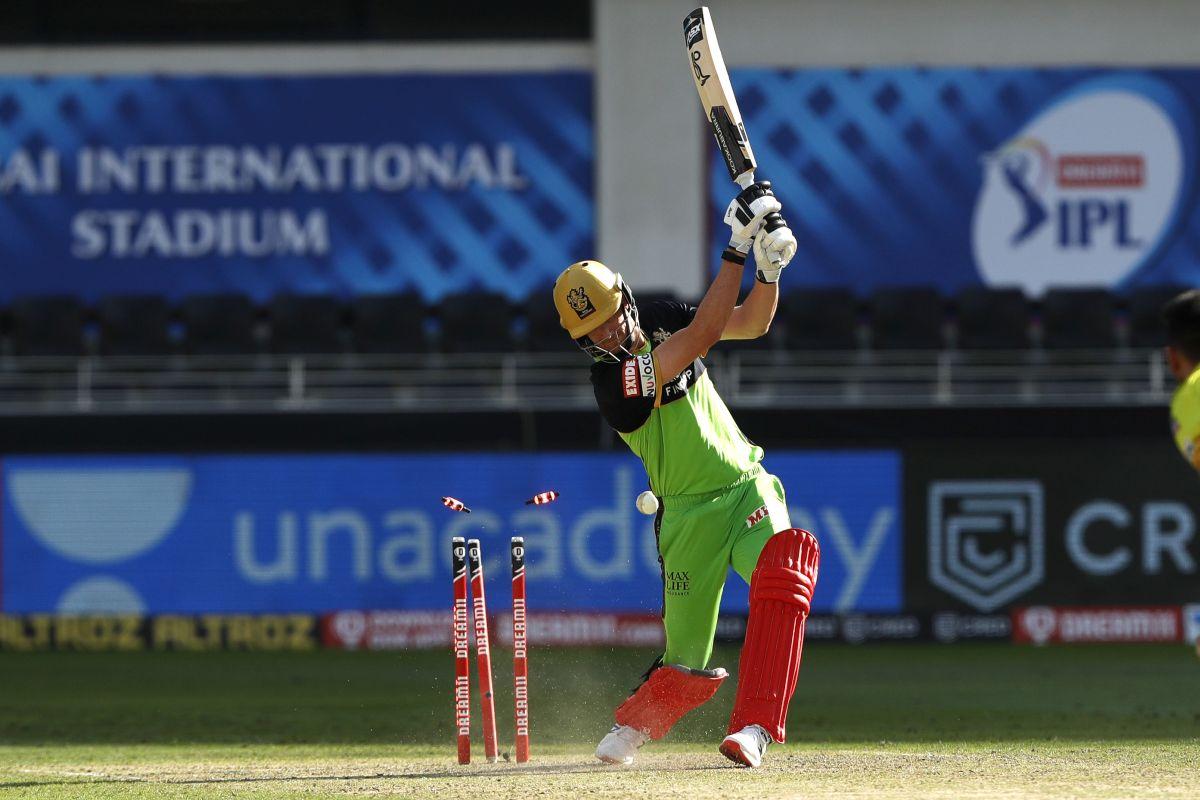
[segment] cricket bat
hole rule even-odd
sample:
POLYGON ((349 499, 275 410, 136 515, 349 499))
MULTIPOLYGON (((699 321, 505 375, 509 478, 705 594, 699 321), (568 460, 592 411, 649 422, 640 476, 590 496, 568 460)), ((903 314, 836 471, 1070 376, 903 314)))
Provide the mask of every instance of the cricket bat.
MULTIPOLYGON (((753 183, 757 165, 717 39, 708 7, 702 6, 689 13, 684 21, 684 40, 697 92, 731 179, 744 189, 753 183)), ((777 212, 765 217, 764 226, 770 230, 785 224, 777 212)))

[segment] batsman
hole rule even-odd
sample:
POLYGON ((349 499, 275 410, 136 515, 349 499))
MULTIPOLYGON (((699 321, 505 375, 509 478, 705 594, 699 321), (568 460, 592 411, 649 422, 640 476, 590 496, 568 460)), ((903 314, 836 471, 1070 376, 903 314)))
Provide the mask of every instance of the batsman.
POLYGON ((661 739, 682 716, 710 699, 728 675, 723 668, 708 668, 723 588, 730 565, 750 585, 748 626, 741 654, 736 699, 721 753, 744 766, 758 767, 770 742, 785 742, 787 709, 796 686, 805 627, 818 572, 819 547, 812 533, 791 527, 782 482, 762 468, 763 451, 741 432, 708 376, 703 358, 720 339, 753 339, 765 335, 777 309, 779 276, 798 246, 768 182, 757 182, 740 191, 724 214, 732 233, 717 275, 698 307, 663 300, 638 306, 621 276, 595 260, 573 263, 556 279, 554 299, 561 323, 573 340, 592 358, 591 379, 600 413, 644 464, 652 491, 661 500, 654 524, 663 583, 663 619, 667 646, 630 697, 615 710, 615 725, 597 746, 596 757, 610 764, 631 764, 646 741, 661 739), (737 305, 743 269, 752 247, 757 268, 755 285, 741 305, 737 305))

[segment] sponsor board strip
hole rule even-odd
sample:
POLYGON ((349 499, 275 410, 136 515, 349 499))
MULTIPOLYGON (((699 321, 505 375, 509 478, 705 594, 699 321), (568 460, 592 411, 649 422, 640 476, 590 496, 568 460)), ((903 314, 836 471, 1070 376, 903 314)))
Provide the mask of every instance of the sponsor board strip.
MULTIPOLYGON (((341 649, 417 649, 449 647, 452 636, 451 615, 449 611, 341 611, 323 615, 321 622, 321 642, 326 647, 341 649)), ((647 613, 626 613, 582 612, 564 613, 530 612, 526 614, 526 637, 529 646, 662 646, 665 642, 660 615, 647 613)), ((511 613, 505 612, 490 617, 489 628, 496 632, 497 643, 505 647, 513 647, 513 622, 511 613)))
POLYGON ((1180 606, 1130 606, 1108 607, 1054 606, 1034 606, 1014 609, 1013 614, 1014 641, 1020 643, 1042 644, 1059 643, 1170 643, 1183 641, 1183 612, 1180 606))
POLYGON ((304 614, 260 615, 163 615, 148 617, 135 615, 85 616, 31 614, 27 615, 0 615, 0 651, 29 651, 62 650, 83 651, 202 650, 250 650, 305 651, 318 647, 316 616, 304 614))

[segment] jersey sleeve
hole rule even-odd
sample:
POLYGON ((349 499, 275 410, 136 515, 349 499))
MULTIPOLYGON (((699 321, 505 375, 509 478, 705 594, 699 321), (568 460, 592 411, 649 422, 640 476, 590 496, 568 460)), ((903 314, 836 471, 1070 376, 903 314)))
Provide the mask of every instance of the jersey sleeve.
POLYGON ((1200 384, 1193 380, 1187 380, 1176 392, 1171 404, 1171 423, 1173 435, 1177 446, 1183 456, 1195 469, 1200 470, 1200 384))
POLYGON ((598 363, 592 368, 591 380, 600 412, 611 427, 621 433, 630 433, 641 427, 649 418, 654 408, 659 389, 654 360, 650 353, 622 360, 618 363, 598 363))

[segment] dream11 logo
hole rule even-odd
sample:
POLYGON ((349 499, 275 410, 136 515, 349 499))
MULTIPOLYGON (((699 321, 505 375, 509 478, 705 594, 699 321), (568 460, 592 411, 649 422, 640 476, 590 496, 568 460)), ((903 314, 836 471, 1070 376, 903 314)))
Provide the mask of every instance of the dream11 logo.
POLYGON ((1191 119, 1174 90, 1147 75, 1121 78, 1101 78, 1075 87, 984 160, 984 179, 974 213, 972 237, 975 260, 983 280, 990 285, 1020 286, 1035 296, 1050 286, 1115 285, 1152 259, 1174 226, 1191 172, 1191 119))

